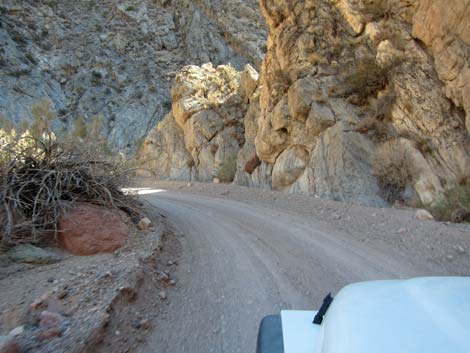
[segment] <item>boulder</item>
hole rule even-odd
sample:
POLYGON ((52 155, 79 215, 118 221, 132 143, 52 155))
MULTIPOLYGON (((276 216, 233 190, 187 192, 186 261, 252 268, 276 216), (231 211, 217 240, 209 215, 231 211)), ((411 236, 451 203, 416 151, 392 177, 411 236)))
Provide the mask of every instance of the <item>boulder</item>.
POLYGON ((418 209, 415 214, 415 218, 420 221, 434 221, 434 218, 431 214, 431 213, 426 210, 422 209, 418 209))
POLYGON ((288 103, 287 95, 282 98, 274 108, 271 117, 271 124, 274 130, 287 129, 291 125, 291 121, 288 103))
POLYGON ((8 256, 14 261, 17 262, 33 264, 44 265, 58 262, 62 260, 62 257, 50 251, 28 244, 24 244, 16 246, 8 252, 8 256))
POLYGON ((151 220, 146 217, 144 218, 143 218, 139 221, 138 225, 137 225, 140 230, 148 230, 152 225, 152 224, 151 220))
POLYGON ((128 216, 120 211, 90 204, 83 203, 79 203, 72 206, 69 212, 60 219, 58 224, 59 234, 59 242, 64 249, 76 255, 91 255, 101 253, 107 253, 115 251, 125 245, 127 240, 130 229, 130 220, 128 216))

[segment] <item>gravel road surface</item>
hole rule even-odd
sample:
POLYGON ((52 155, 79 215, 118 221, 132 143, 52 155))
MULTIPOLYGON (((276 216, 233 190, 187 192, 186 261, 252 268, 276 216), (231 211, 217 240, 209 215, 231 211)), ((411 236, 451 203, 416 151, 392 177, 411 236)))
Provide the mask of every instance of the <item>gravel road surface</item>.
POLYGON ((139 352, 186 353, 250 353, 255 351, 258 324, 264 315, 277 313, 282 309, 318 309, 323 297, 330 291, 334 293, 346 284, 359 281, 432 275, 469 275, 470 231, 468 227, 452 226, 434 222, 419 222, 413 219, 414 211, 378 209, 347 205, 305 197, 230 186, 209 186, 201 184, 152 183, 144 197, 173 223, 181 235, 182 258, 178 271, 178 290, 174 291, 161 315, 154 334, 139 352), (166 191, 153 193, 156 188, 166 191), (446 237, 441 246, 440 239, 446 237))

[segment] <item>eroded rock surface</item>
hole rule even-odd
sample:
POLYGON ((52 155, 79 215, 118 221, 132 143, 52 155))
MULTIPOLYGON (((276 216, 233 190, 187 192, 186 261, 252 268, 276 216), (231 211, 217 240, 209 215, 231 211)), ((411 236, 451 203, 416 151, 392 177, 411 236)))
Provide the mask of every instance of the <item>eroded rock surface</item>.
POLYGON ((413 36, 421 40, 433 53, 435 66, 439 77, 445 85, 446 96, 458 107, 464 109, 467 117, 467 128, 470 132, 470 16, 470 0, 422 0, 418 2, 416 13, 413 18, 413 36))
POLYGON ((91 125, 96 116, 101 116, 103 121, 101 134, 108 139, 114 148, 130 152, 141 144, 151 128, 165 116, 171 103, 170 90, 172 80, 178 70, 189 64, 200 65, 210 61, 216 65, 229 62, 241 69, 247 63, 260 64, 265 50, 266 28, 256 0, 189 1, 185 0, 145 1, 49 1, 45 2, 6 0, 0 4, 0 116, 17 122, 32 118, 31 107, 41 101, 48 101, 59 116, 58 129, 65 127, 72 130, 77 117, 82 116, 86 124, 91 125))
MULTIPOLYGON (((256 72, 252 67, 248 66, 243 74, 237 71, 231 66, 223 66, 213 67, 210 63, 201 67, 193 66, 186 67, 178 73, 172 91, 173 109, 157 126, 150 134, 144 143, 140 156, 148 172, 155 173, 158 177, 180 180, 212 181, 217 175, 219 169, 231 159, 236 159, 238 153, 244 142, 244 118, 248 105, 248 99, 246 95, 254 92, 257 82, 256 72)), ((145 174, 145 169, 140 172, 145 174)))
MULTIPOLYGON (((393 0, 382 2, 351 0, 330 1, 324 0, 285 1, 260 0, 260 6, 269 28, 267 50, 259 77, 248 69, 242 74, 254 84, 241 84, 239 98, 231 103, 239 106, 238 112, 245 115, 242 122, 238 116, 237 132, 245 132, 239 146, 231 145, 230 152, 238 151, 237 170, 234 181, 242 185, 276 189, 294 193, 304 193, 335 200, 379 206, 413 199, 413 203, 433 204, 445 190, 457 184, 469 171, 470 136, 465 126, 468 116, 468 85, 469 51, 468 1, 419 1, 393 0)), ((168 141, 160 154, 164 160, 152 169, 165 169, 164 177, 172 178, 172 149, 185 156, 184 163, 179 160, 176 174, 186 181, 196 172, 196 179, 210 181, 214 173, 214 148, 209 148, 208 140, 220 132, 222 125, 216 115, 204 107, 204 100, 188 88, 181 97, 173 95, 172 119, 164 124, 181 128, 166 132, 162 123, 154 139, 168 141), (179 130, 176 147, 165 136, 179 130)))

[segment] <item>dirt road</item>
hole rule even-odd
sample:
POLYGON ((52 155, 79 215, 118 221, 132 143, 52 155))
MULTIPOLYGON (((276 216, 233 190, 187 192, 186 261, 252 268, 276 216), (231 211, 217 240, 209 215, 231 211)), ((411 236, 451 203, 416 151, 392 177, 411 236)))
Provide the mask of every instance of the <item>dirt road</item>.
MULTIPOLYGON (((171 293, 167 306, 163 311, 154 334, 139 352, 180 353, 239 352, 254 353, 258 323, 264 315, 276 313, 281 309, 316 309, 327 292, 336 291, 348 283, 365 280, 409 277, 427 275, 460 274, 468 270, 468 252, 450 256, 424 249, 413 249, 406 242, 402 249, 382 239, 375 239, 372 233, 363 232, 364 236, 354 228, 354 219, 350 219, 351 227, 341 227, 293 209, 285 202, 284 209, 270 204, 269 200, 257 201, 248 189, 249 201, 234 201, 233 190, 220 192, 218 197, 206 197, 203 192, 181 190, 181 186, 175 190, 156 193, 149 192, 145 197, 150 203, 160 209, 184 236, 182 240, 183 255, 178 272, 178 289, 171 293)), ((470 237, 464 235, 467 229, 450 229, 447 241, 467 249, 470 245, 470 237)), ((404 212, 404 223, 409 234, 415 221, 404 212)), ((438 233, 441 225, 432 221, 428 228, 438 233)), ((362 208, 364 213, 389 211, 362 208)), ((415 225, 424 235, 428 226, 415 225)), ((417 238, 416 231, 413 236, 404 234, 399 237, 417 238)), ((421 242, 414 239, 415 247, 423 247, 421 242)), ((335 219, 346 217, 339 210, 335 219)), ((452 244, 443 251, 452 251, 452 244)), ((390 216, 399 217, 401 213, 390 216)))

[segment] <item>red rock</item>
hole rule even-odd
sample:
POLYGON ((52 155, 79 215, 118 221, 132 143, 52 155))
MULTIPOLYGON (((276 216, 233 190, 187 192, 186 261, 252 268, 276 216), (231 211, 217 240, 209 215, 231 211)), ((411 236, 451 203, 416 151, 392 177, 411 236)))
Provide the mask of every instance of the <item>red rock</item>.
POLYGON ((13 337, 7 336, 0 336, 0 353, 21 353, 21 351, 20 347, 15 341, 13 337))
POLYGON ((127 215, 119 211, 85 203, 80 203, 73 206, 73 209, 69 212, 60 220, 58 225, 59 231, 59 242, 64 249, 76 255, 91 255, 99 253, 107 253, 112 252, 122 247, 126 243, 130 229, 130 221, 127 215))
POLYGON ((58 313, 56 313, 48 311, 42 311, 40 315, 39 327, 42 329, 46 329, 57 328, 61 326, 64 320, 64 317, 58 313))
POLYGON ((261 162, 256 154, 245 164, 245 172, 249 174, 252 174, 254 171, 261 163, 261 162))

